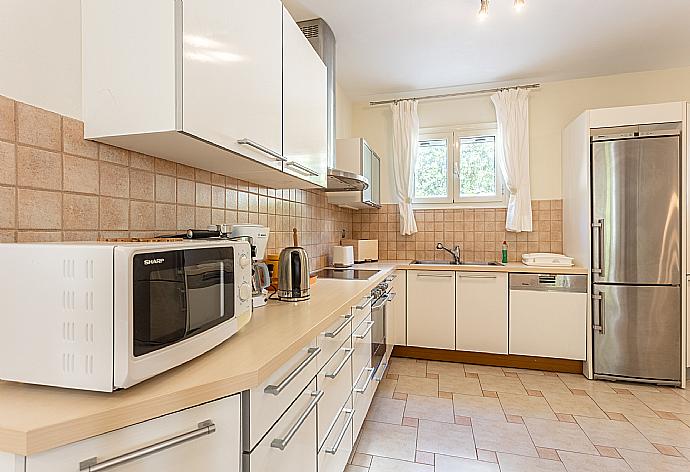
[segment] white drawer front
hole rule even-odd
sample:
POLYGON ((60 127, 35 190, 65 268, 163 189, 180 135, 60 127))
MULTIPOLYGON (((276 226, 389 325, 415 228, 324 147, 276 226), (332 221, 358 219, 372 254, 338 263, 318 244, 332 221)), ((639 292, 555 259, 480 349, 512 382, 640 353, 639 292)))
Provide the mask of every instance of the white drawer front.
POLYGON ((320 334, 317 340, 318 345, 321 349, 318 359, 319 368, 326 364, 341 346, 351 335, 352 326, 351 321, 353 316, 350 310, 348 310, 326 330, 320 334))
POLYGON ((353 329, 352 340, 352 345, 354 349, 352 362, 353 382, 353 386, 363 368, 370 367, 372 353, 371 342, 371 331, 373 328, 373 322, 370 316, 367 316, 357 327, 353 329))
POLYGON ((244 418, 243 429, 243 448, 245 452, 251 450, 280 417, 293 401, 312 380, 318 372, 318 358, 320 352, 314 340, 274 373, 269 379, 259 386, 243 393, 243 402, 248 402, 249 406, 243 405, 244 409, 249 411, 249 418, 244 418))
POLYGON ((30 472, 74 472, 80 470, 80 464, 91 459, 91 463, 101 464, 99 470, 118 472, 146 472, 155 470, 177 472, 196 470, 239 472, 241 452, 240 443, 240 395, 230 397, 168 415, 48 451, 30 456, 26 459, 26 470, 30 472), (120 461, 125 454, 131 454, 135 457, 125 462, 120 461), (213 426, 204 426, 199 423, 211 421, 213 426), (150 449, 142 450, 156 445, 153 453, 150 449))
POLYGON ((338 412, 337 420, 320 450, 318 457, 318 468, 319 472, 342 472, 353 449, 354 440, 353 433, 353 428, 354 412, 352 408, 352 399, 348 398, 347 402, 338 412))
POLYGON ((358 435, 364 422, 367 413, 375 392, 378 383, 375 379, 375 373, 369 361, 362 370, 356 375, 355 382, 355 386, 353 390, 353 405, 355 412, 353 423, 354 428, 353 432, 355 439, 358 435))
POLYGON ((354 353, 354 349, 350 346, 350 338, 346 341, 319 373, 317 377, 318 388, 324 391, 324 396, 319 404, 318 417, 318 433, 319 445, 323 444, 331 426, 335 422, 340 411, 343 405, 350 395, 352 388, 352 357, 354 353))
POLYGON ((282 417, 259 443, 251 453, 245 452, 243 458, 243 472, 266 472, 270 471, 293 472, 316 472, 317 450, 316 436, 317 420, 317 407, 323 392, 316 389, 316 383, 314 379, 299 396, 282 417))

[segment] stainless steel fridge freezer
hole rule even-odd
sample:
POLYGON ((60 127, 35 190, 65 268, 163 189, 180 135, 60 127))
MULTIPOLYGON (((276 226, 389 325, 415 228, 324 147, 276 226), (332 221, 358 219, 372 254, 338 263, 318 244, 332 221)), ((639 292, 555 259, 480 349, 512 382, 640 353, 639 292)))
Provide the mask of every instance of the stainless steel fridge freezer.
POLYGON ((593 356, 595 377, 679 385, 681 377, 681 288, 680 165, 680 123, 670 123, 592 130, 591 158, 592 198, 592 280, 593 356))

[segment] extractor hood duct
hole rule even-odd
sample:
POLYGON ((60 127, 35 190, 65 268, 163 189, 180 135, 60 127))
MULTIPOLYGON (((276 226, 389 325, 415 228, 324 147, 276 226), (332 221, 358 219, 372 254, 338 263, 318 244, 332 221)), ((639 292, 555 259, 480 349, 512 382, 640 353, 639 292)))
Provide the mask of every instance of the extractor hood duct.
POLYGON ((324 20, 320 18, 299 22, 298 25, 326 66, 327 70, 327 134, 328 174, 326 191, 361 191, 368 186, 367 180, 362 176, 343 171, 337 169, 335 152, 336 150, 336 40, 332 30, 324 20))

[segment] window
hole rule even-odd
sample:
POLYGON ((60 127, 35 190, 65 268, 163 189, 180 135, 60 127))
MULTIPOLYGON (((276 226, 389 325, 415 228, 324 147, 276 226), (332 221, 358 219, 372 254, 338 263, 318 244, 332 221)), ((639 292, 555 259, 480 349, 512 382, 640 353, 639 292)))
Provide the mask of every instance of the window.
POLYGON ((457 128, 446 130, 422 130, 420 134, 417 163, 414 172, 414 202, 423 204, 436 203, 441 204, 464 203, 505 203, 505 192, 502 178, 496 162, 496 125, 477 125, 472 127, 457 128))

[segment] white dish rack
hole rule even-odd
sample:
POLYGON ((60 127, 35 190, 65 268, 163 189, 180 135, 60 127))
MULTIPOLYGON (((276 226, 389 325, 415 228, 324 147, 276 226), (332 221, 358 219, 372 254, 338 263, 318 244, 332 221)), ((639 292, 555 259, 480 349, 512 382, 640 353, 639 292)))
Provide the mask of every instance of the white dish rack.
POLYGON ((530 266, 557 267, 570 267, 574 265, 573 258, 561 254, 549 253, 529 253, 527 254, 523 254, 522 259, 523 264, 530 266))

